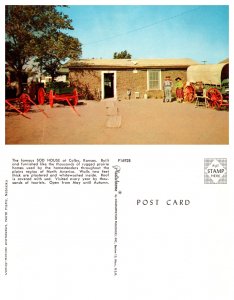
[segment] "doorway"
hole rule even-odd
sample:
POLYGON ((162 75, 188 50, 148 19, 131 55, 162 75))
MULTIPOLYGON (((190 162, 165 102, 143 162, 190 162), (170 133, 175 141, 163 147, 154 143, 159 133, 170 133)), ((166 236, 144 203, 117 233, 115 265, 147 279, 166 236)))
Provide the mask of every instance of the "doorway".
POLYGON ((114 98, 116 95, 116 78, 115 71, 104 71, 102 74, 102 99, 110 98, 114 98))
POLYGON ((106 73, 108 74, 104 74, 104 98, 110 98, 114 97, 114 73, 106 73))

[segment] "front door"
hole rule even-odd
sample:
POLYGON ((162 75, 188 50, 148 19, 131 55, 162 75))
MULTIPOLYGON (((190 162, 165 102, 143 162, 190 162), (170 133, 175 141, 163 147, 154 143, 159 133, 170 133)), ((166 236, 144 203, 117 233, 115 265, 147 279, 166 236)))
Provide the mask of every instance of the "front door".
POLYGON ((104 98, 113 98, 114 96, 114 73, 104 73, 104 98))

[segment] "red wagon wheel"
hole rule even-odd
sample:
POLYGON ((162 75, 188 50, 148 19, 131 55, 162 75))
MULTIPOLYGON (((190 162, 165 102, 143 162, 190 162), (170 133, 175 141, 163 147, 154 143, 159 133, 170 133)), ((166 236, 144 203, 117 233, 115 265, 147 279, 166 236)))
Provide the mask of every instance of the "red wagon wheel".
POLYGON ((49 93, 49 102, 51 109, 53 107, 54 99, 53 90, 50 90, 49 93))
POLYGON ((22 93, 20 97, 19 98, 19 107, 20 111, 24 112, 22 113, 27 113, 30 109, 31 106, 30 97, 28 94, 22 93))
POLYGON ((216 88, 210 88, 207 90, 207 94, 209 105, 210 103, 211 108, 216 108, 220 109, 221 105, 222 105, 223 97, 220 91, 216 88))
POLYGON ((194 101, 195 97, 195 89, 193 85, 191 84, 186 86, 185 85, 184 92, 184 100, 192 103, 194 101))
POLYGON ((38 103, 41 105, 43 105, 45 101, 45 91, 43 87, 40 87, 38 90, 38 103))

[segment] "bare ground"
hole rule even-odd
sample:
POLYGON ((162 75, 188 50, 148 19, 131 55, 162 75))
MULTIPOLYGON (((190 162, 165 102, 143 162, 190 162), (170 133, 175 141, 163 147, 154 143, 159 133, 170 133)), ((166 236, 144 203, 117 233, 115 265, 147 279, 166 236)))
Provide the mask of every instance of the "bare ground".
POLYGON ((116 101, 112 103, 117 106, 119 117, 121 120, 121 127, 107 128, 106 123, 114 116, 108 116, 108 104, 111 100, 99 101, 83 101, 84 105, 75 106, 80 115, 79 117, 69 106, 59 104, 52 108, 47 105, 39 106, 49 115, 49 119, 35 107, 27 114, 31 119, 24 118, 17 113, 11 112, 6 112, 6 144, 117 144, 213 144, 229 144, 229 113, 226 111, 217 111, 209 108, 201 107, 196 108, 194 104, 188 103, 163 103, 162 100, 148 99, 138 99, 134 100, 116 101))

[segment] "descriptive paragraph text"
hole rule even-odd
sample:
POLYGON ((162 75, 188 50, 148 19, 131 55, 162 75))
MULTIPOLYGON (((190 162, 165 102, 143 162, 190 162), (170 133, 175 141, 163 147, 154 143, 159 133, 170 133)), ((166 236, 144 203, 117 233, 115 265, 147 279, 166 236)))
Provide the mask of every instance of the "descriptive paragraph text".
POLYGON ((84 184, 109 184, 109 159, 80 159, 72 158, 66 159, 54 158, 48 159, 40 158, 35 159, 12 159, 12 184, 75 184, 79 185, 84 184))

